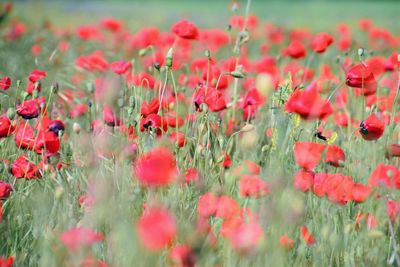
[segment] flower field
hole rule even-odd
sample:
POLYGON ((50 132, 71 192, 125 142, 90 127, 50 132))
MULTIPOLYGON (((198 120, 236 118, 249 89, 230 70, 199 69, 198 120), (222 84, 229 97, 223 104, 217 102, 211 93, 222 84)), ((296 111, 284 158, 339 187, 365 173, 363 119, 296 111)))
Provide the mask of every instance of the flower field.
POLYGON ((329 1, 320 15, 308 1, 301 15, 285 3, 271 4, 270 14, 263 1, 235 1, 183 1, 138 3, 129 18, 130 2, 96 2, 46 3, 38 4, 11 1, 0 3, 0 236, 0 267, 40 266, 97 267, 164 266, 185 267, 208 266, 400 266, 400 29, 396 14, 396 3, 360 2, 347 8, 342 2, 329 16, 329 1), (379 4, 387 16, 365 15, 378 8, 379 4))

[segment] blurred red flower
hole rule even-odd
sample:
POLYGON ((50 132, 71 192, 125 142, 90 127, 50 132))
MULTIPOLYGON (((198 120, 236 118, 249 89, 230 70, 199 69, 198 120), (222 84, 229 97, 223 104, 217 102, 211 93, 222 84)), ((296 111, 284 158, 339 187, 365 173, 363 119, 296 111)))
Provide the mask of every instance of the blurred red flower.
POLYGON ((323 144, 308 142, 296 142, 294 146, 294 155, 296 163, 298 166, 303 168, 306 170, 311 170, 318 165, 321 159, 322 154, 325 149, 326 146, 323 144))
POLYGON ((183 20, 176 23, 172 26, 171 31, 180 37, 186 39, 198 39, 199 35, 198 29, 197 29, 196 25, 186 20, 183 20))
POLYGON ((149 207, 145 209, 145 210, 141 217, 140 217, 136 227, 138 234, 139 238, 143 244, 146 248, 152 251, 156 251, 161 250, 167 246, 171 244, 177 233, 175 218, 171 215, 169 211, 163 208, 155 207, 149 207))
POLYGON ((69 250, 74 252, 80 249, 85 247, 89 247, 96 243, 101 242, 103 239, 103 235, 94 231, 91 229, 83 227, 77 227, 69 230, 65 232, 60 236, 60 240, 69 250))
POLYGON ((146 153, 140 156, 137 160, 134 165, 134 172, 140 184, 147 186, 153 187, 164 186, 168 185, 174 181, 177 175, 176 162, 173 154, 167 149, 162 147, 158 147, 153 149, 146 153))
POLYGON ((301 237, 305 243, 309 246, 310 246, 314 245, 316 241, 315 242, 315 237, 311 234, 306 226, 302 226, 301 229, 301 237))

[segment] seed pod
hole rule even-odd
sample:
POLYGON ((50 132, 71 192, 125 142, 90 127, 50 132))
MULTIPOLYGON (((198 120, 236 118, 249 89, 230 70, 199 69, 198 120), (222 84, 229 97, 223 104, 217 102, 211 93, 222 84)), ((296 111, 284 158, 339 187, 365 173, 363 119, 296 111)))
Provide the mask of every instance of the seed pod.
POLYGON ((233 76, 234 78, 238 78, 240 79, 246 77, 246 76, 243 72, 239 71, 235 71, 237 70, 233 71, 230 73, 232 77, 233 76))

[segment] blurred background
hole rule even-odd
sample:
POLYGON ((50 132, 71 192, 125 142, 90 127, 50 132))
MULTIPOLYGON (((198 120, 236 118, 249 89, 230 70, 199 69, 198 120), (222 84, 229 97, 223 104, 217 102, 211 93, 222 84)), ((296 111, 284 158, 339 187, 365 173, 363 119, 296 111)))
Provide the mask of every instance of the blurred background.
MULTIPOLYGON (((114 16, 131 23, 133 28, 151 24, 156 26, 169 28, 173 22, 182 17, 195 21, 201 27, 222 27, 227 26, 228 19, 231 14, 230 9, 234 2, 238 2, 244 10, 245 0, 234 1, 230 0, 109 0, 102 1, 97 0, 69 0, 63 1, 41 0, 14 1, 16 6, 15 11, 23 20, 32 20, 37 22, 50 20, 57 25, 76 24, 93 21, 102 16, 114 16)), ((354 1, 307 1, 301 0, 283 1, 253 0, 251 6, 251 13, 258 15, 262 21, 266 20, 290 27, 313 27, 316 31, 332 27, 341 22, 346 22, 350 24, 356 24, 358 19, 364 17, 372 18, 379 26, 390 27, 394 29, 400 29, 400 21, 398 17, 400 9, 400 0, 394 0, 378 1, 374 0, 354 1)))

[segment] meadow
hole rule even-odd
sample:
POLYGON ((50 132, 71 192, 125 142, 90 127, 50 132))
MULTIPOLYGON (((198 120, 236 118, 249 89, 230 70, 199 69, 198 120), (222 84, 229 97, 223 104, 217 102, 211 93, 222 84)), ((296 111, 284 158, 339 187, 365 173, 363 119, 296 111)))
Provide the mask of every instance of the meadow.
POLYGON ((0 267, 41 266, 108 267, 153 266, 400 266, 400 126, 400 21, 398 15, 400 4, 396 1, 174 1, 120 1, 7 1, 0 4, 0 267))

